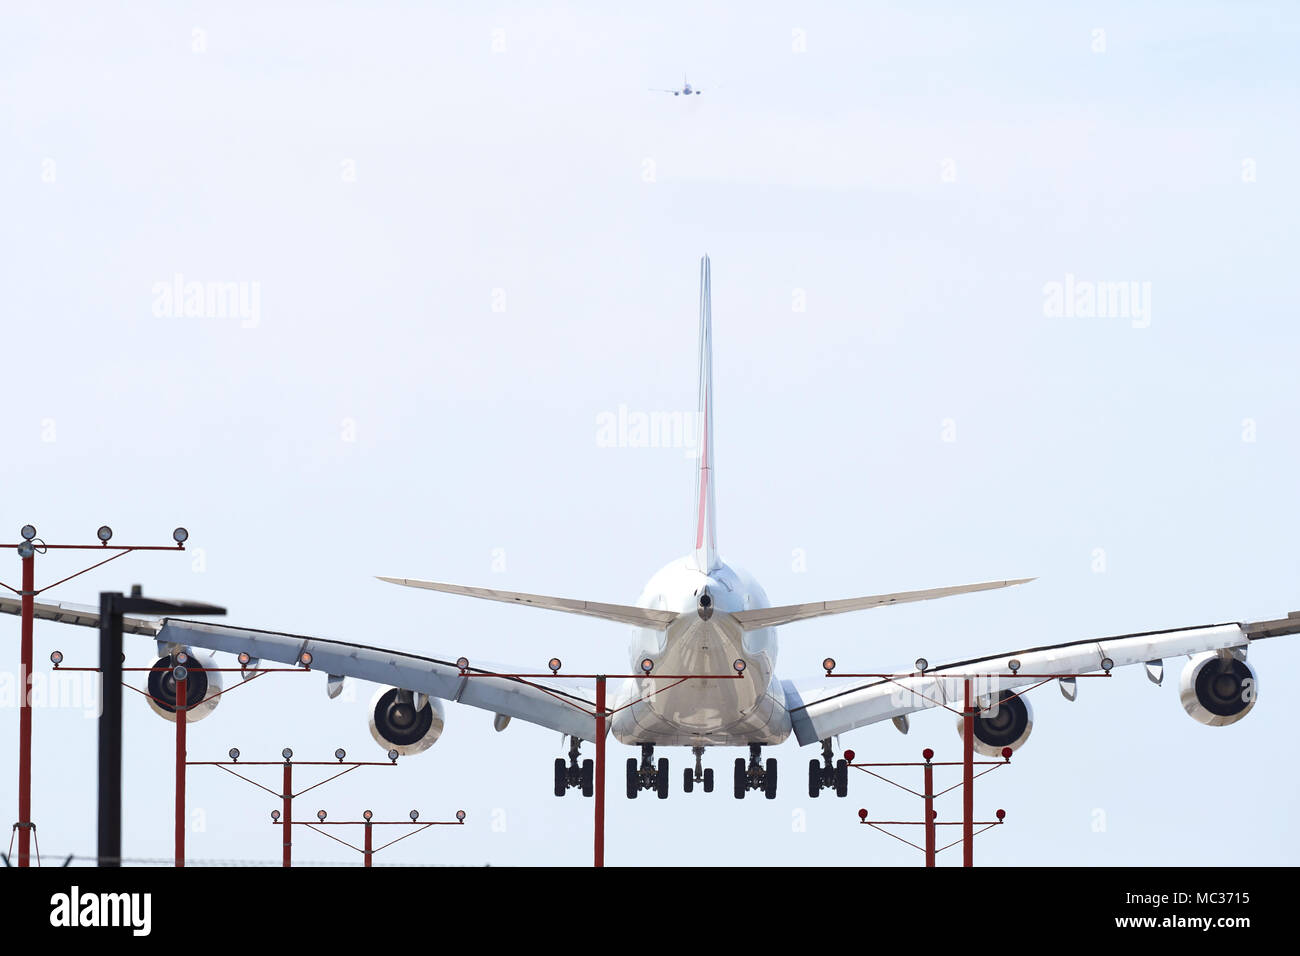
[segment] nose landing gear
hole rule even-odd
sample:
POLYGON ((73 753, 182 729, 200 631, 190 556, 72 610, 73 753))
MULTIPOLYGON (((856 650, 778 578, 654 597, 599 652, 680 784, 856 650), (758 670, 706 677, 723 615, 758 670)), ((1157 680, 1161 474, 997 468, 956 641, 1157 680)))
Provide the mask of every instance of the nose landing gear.
POLYGON ((711 793, 714 788, 714 773, 711 768, 707 769, 702 768, 703 747, 693 747, 692 752, 695 757, 695 768, 685 768, 683 778, 683 789, 685 793, 692 793, 695 783, 702 783, 704 792, 711 793))
POLYGON ((767 799, 775 799, 777 790, 777 761, 773 758, 768 758, 765 765, 761 764, 761 745, 751 743, 748 763, 744 758, 737 758, 735 762, 734 779, 734 794, 737 799, 743 799, 747 790, 762 790, 767 799))

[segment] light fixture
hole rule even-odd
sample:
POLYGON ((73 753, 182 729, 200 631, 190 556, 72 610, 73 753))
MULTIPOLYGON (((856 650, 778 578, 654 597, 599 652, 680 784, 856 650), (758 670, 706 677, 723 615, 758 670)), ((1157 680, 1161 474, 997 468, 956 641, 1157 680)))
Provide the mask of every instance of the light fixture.
POLYGON ((395 763, 399 755, 398 751, 394 749, 390 749, 387 754, 388 758, 394 763, 395 763))
POLYGON ((844 758, 847 764, 851 764, 854 762, 856 755, 853 750, 844 750, 844 758))
POLYGON ((922 657, 915 660, 915 668, 920 673, 924 673, 929 667, 929 661, 922 657))
POLYGON ((456 818, 459 822, 463 823, 466 817, 466 813, 463 809, 456 812, 456 818))
POLYGON ((934 755, 934 751, 930 748, 925 748, 922 753, 923 759, 928 763, 933 759, 934 755))
POLYGON ((283 749, 281 754, 284 760, 288 761, 291 760, 293 756, 293 752, 291 748, 287 747, 283 749))
POLYGON ((63 655, 60 651, 56 650, 51 653, 49 659, 56 668, 63 662, 63 655))
POLYGON ((188 655, 183 651, 178 651, 175 656, 175 662, 178 664, 184 664, 188 662, 188 655))
POLYGON ((463 671, 469 668, 469 660, 463 656, 456 659, 456 666, 463 671))
POLYGON ((823 669, 829 674, 833 671, 836 665, 835 659, 831 657, 826 657, 822 663, 823 669))
POLYGON ((644 673, 649 674, 652 670, 654 666, 654 662, 651 658, 647 657, 640 662, 640 667, 644 673))
POLYGON ((858 810, 858 815, 861 823, 865 823, 866 819, 868 815, 868 811, 864 808, 858 810))
POLYGON ((1100 663, 1103 670, 1108 672, 1115 666, 1112 658, 1108 657, 1103 657, 1100 663))
POLYGON ((322 809, 317 812, 317 816, 319 821, 323 823, 327 816, 327 812, 322 809))
POLYGON ((419 814, 419 810, 412 809, 409 814, 411 821, 414 822, 418 820, 419 814))
POLYGON ((278 822, 280 817, 280 811, 276 810, 271 810, 271 818, 274 822, 278 822))
POLYGON ((302 667, 310 668, 313 658, 311 651, 302 651, 299 656, 299 662, 302 667))
POLYGON ((240 752, 238 748, 232 748, 228 751, 228 755, 232 761, 237 762, 240 756, 240 752))
POLYGON ((548 666, 552 673, 557 673, 561 667, 562 663, 558 657, 553 657, 548 661, 548 666))
POLYGON ((741 659, 736 659, 733 663, 733 667, 737 673, 743 673, 746 666, 745 661, 741 659))
POLYGON ((111 527, 104 525, 99 528, 97 532, 97 536, 100 541, 106 544, 112 538, 113 534, 111 527))
POLYGON ((187 668, 182 664, 177 664, 172 671, 172 675, 175 681, 180 682, 186 680, 188 672, 187 668))
POLYGON ((1019 659, 1013 659, 1008 660, 1008 666, 1013 674, 1018 672, 1021 667, 1021 663, 1019 659))
POLYGON ((368 809, 364 811, 362 815, 365 821, 369 822, 372 818, 373 814, 371 810, 368 809))
POLYGON ((1012 748, 1008 747, 1003 747, 1001 751, 1001 755, 1005 760, 1009 760, 1012 756, 1013 752, 1012 748))
POLYGON ((34 553, 34 547, 30 541, 24 541, 19 544, 16 550, 19 557, 24 559, 31 558, 34 553))
POLYGON ((996 816, 999 822, 1003 821, 1006 815, 1005 810, 999 808, 996 812, 996 816))
POLYGON ((36 537, 37 532, 34 526, 30 524, 26 524, 21 529, 20 534, 24 540, 30 541, 36 537))
POLYGON ((246 667, 251 661, 251 655, 247 652, 240 652, 238 655, 238 661, 241 667, 246 667))
POLYGON ((342 748, 338 748, 333 754, 340 763, 344 760, 346 756, 346 751, 342 748))
POLYGON ((177 527, 173 532, 173 539, 179 544, 183 544, 188 538, 188 531, 183 527, 177 527))

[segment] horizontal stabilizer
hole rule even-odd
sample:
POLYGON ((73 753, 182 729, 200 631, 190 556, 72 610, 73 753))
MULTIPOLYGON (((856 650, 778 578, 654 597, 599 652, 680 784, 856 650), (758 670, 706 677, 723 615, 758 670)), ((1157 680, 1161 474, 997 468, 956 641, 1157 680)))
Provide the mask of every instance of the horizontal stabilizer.
POLYGON ((598 618, 663 631, 677 616, 676 612, 641 608, 633 606, 600 603, 540 595, 464 586, 411 579, 377 576, 380 580, 400 585, 501 602, 535 607, 598 618))
POLYGON ((746 631, 790 623, 796 621, 876 607, 935 599, 954 595, 1001 588, 1026 583, 1035 578, 1025 578, 878 595, 832 601, 808 603, 734 612, 732 616, 746 631))

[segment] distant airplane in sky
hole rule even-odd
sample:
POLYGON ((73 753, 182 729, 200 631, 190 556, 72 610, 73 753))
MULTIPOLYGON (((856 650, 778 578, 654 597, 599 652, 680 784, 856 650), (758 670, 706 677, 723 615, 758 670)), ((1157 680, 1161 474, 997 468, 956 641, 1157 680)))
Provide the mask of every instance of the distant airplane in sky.
POLYGON ((702 90, 693 89, 691 85, 687 80, 684 73, 683 87, 680 89, 672 89, 652 88, 651 91, 671 93, 675 96, 680 95, 702 95, 702 90))
MULTIPOLYGON (((1227 623, 1063 642, 933 666, 917 659, 914 670, 890 678, 833 678, 835 661, 824 661, 825 673, 799 683, 777 677, 777 628, 828 615, 1001 588, 1033 579, 997 581, 772 607, 760 584, 748 573, 721 561, 716 538, 714 394, 712 377, 711 266, 707 255, 700 261, 698 414, 700 436, 691 502, 691 550, 650 578, 634 606, 389 577, 393 584, 587 616, 633 627, 629 657, 633 674, 614 695, 607 724, 616 741, 640 750, 626 761, 626 791, 630 799, 649 789, 666 799, 670 786, 669 759, 655 756, 656 747, 689 747, 694 758, 681 777, 684 791, 715 789, 713 768, 703 768, 708 748, 743 748, 733 765, 733 796, 743 798, 750 790, 776 797, 777 759, 763 759, 762 749, 784 743, 793 734, 800 745, 821 744, 821 757, 808 761, 808 792, 811 798, 831 788, 839 797, 847 796, 848 770, 845 758, 836 759, 832 743, 843 733, 888 720, 907 733, 909 714, 950 702, 961 705, 968 680, 976 688, 983 713, 974 723, 975 749, 993 756, 1028 740, 1034 722, 1029 699, 1015 692, 1043 682, 1043 676, 1096 673, 1139 664, 1156 685, 1164 680, 1164 659, 1187 657, 1178 688, 1182 706, 1193 719, 1212 727, 1236 723, 1254 707, 1258 689, 1247 649, 1263 638, 1300 633, 1300 615, 1253 623, 1227 623), (667 675, 701 675, 681 681, 667 675)), ((175 656, 184 651, 190 658, 187 696, 189 721, 208 715, 219 700, 220 672, 204 670, 193 647, 239 655, 240 665, 254 673, 262 660, 309 666, 325 675, 329 697, 339 696, 345 676, 382 684, 369 709, 373 738, 386 750, 412 755, 428 748, 441 736, 446 718, 441 699, 482 709, 495 714, 494 728, 502 732, 514 717, 569 736, 569 758, 556 758, 554 793, 562 797, 571 788, 590 796, 594 790, 591 759, 580 761, 580 745, 596 736, 594 685, 557 678, 520 678, 539 667, 512 666, 507 669, 359 644, 185 619, 126 618, 125 631, 155 638, 161 658, 149 680, 150 704, 160 715, 175 720, 175 656)), ((36 603, 36 617, 97 628, 98 609, 63 604, 36 603)), ((774 439, 767 467, 806 467, 794 435, 774 439)), ((1062 694, 1075 700, 1078 685, 1071 675, 1059 681, 1062 694)), ((0 597, 0 612, 19 613, 21 600, 0 597)))

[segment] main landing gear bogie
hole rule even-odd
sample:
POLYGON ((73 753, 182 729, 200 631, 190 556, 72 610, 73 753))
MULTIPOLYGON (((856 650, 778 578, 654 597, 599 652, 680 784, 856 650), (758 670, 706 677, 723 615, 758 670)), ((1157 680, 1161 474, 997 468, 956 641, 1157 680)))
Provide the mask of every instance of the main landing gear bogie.
POLYGON ((747 790, 761 790, 766 798, 770 800, 776 798, 778 773, 776 758, 768 758, 764 765, 761 761, 761 745, 751 744, 749 759, 737 758, 735 762, 733 782, 735 799, 743 799, 747 790))
POLYGON ((822 741, 823 755, 820 761, 814 757, 809 763, 808 793, 810 798, 817 798, 823 789, 834 789, 836 796, 842 798, 848 795, 848 766, 852 759, 852 751, 845 751, 845 758, 834 760, 831 741, 827 739, 822 741))
POLYGON ((626 768, 626 791, 629 799, 635 799, 640 790, 653 790, 659 799, 667 799, 670 785, 670 771, 668 758, 660 758, 656 763, 653 756, 653 744, 642 744, 642 757, 640 761, 635 758, 628 758, 626 768))
POLYGON ((569 789, 580 787, 583 797, 592 797, 594 793, 594 762, 591 758, 583 760, 579 763, 579 749, 582 741, 572 737, 568 762, 562 757, 556 758, 554 774, 554 792, 557 797, 563 797, 569 789))

